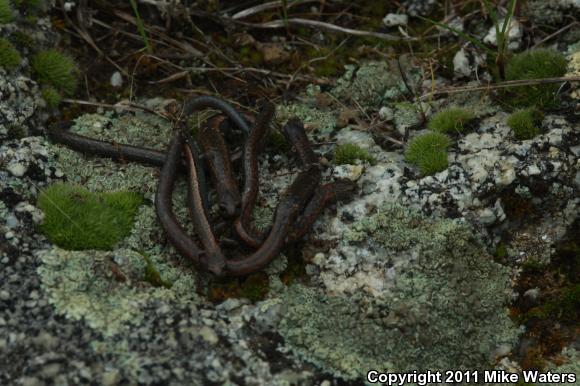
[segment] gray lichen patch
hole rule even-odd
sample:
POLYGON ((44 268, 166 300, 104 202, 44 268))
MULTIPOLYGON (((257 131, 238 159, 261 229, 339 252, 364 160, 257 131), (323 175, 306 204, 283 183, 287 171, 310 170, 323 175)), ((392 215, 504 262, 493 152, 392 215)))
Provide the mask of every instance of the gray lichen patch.
POLYGON ((86 135, 103 140, 112 141, 134 145, 164 150, 169 142, 171 137, 171 126, 167 121, 158 116, 150 114, 123 115, 116 117, 109 113, 104 115, 96 114, 86 114, 77 119, 71 129, 75 133, 86 135))
MULTIPOLYGON (((407 90, 396 61, 381 61, 366 63, 357 68, 355 65, 347 65, 345 74, 338 80, 336 85, 331 92, 336 97, 345 103, 353 101, 366 108, 373 108, 377 109, 386 102, 398 100, 407 90)), ((412 82, 416 76, 410 71, 407 75, 412 82)))
POLYGON ((366 251, 366 259, 358 262, 343 281, 349 281, 348 275, 366 281, 363 266, 367 265, 379 273, 384 291, 372 292, 358 287, 314 289, 298 285, 292 287, 282 298, 286 309, 280 327, 280 332, 293 352, 326 370, 347 378, 363 377, 369 369, 396 371, 485 368, 493 366, 493 351, 500 345, 514 346, 520 332, 509 319, 506 307, 510 299, 510 270, 495 263, 465 225, 448 220, 432 220, 397 205, 386 205, 379 208, 376 214, 354 224, 351 231, 346 233, 337 250, 347 250, 351 247, 366 251))
POLYGON ((152 287, 142 280, 146 263, 142 255, 132 250, 120 249, 112 252, 94 251, 67 251, 57 248, 41 251, 37 254, 43 263, 38 269, 43 288, 49 293, 50 301, 60 313, 73 320, 84 319, 89 326, 110 337, 124 331, 132 325, 138 326, 143 317, 145 305, 155 299, 176 300, 186 303, 196 303, 194 280, 191 275, 186 275, 177 268, 167 265, 161 258, 150 256, 164 280, 172 282, 173 286, 169 289, 152 287))
POLYGON ((332 131, 336 128, 338 115, 337 111, 330 110, 313 107, 305 103, 294 103, 286 105, 281 105, 277 108, 276 113, 277 119, 281 124, 285 124, 288 119, 292 117, 297 117, 302 120, 308 130, 316 130, 321 133, 327 133, 332 131))

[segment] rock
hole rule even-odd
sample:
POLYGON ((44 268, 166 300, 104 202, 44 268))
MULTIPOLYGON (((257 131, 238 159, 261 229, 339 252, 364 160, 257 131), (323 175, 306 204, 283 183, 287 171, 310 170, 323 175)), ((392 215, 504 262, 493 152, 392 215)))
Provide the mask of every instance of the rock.
POLYGON ((115 369, 110 369, 106 371, 102 374, 102 376, 101 381, 103 386, 113 386, 117 385, 120 378, 119 371, 115 369))
POLYGON ((19 380, 19 384, 22 386, 44 386, 45 382, 35 377, 31 377, 25 376, 27 377, 24 377, 19 380))
POLYGON ((359 179, 364 169, 363 165, 352 165, 349 164, 345 165, 341 165, 335 166, 333 170, 333 174, 334 178, 339 179, 347 179, 353 181, 355 181, 359 179))
POLYGON ((123 84, 123 79, 121 73, 118 71, 117 71, 113 73, 110 80, 111 86, 117 88, 121 87, 123 84))
POLYGON ((230 298, 221 303, 217 308, 224 311, 229 312, 230 312, 237 308, 241 306, 242 303, 240 299, 230 298))
MULTIPOLYGON (((508 37, 508 43, 507 48, 511 50, 516 50, 520 48, 522 42, 521 40, 523 36, 523 27, 519 21, 513 18, 510 23, 508 37)), ((495 26, 492 26, 483 40, 485 43, 497 46, 497 41, 496 30, 495 26)), ((504 19, 500 19, 498 23, 501 29, 502 25, 503 27, 504 19)))
POLYGON ((8 165, 7 169, 13 176, 18 177, 22 177, 25 173, 27 169, 26 169, 25 165, 24 165, 20 163, 13 163, 9 165, 8 165))
POLYGON ((392 121, 394 117, 394 113, 393 109, 385 106, 384 106, 380 108, 379 113, 379 117, 383 120, 388 121, 392 121))
POLYGON ((474 50, 467 51, 465 47, 463 47, 456 53, 453 59, 454 75, 457 78, 470 78, 476 73, 477 69, 485 63, 485 56, 478 53, 474 50))
POLYGON ((406 26, 408 23, 408 16, 405 14, 399 14, 389 13, 382 20, 384 25, 388 27, 399 26, 406 26))
POLYGON ((453 59, 454 74, 458 78, 464 77, 468 77, 471 75, 472 69, 469 63, 469 60, 464 49, 462 47, 455 55, 453 59))
MULTIPOLYGON (((568 64, 568 72, 564 75, 567 77, 580 76, 580 50, 568 56, 569 61, 568 64)), ((574 99, 580 99, 580 88, 576 82, 571 82, 571 86, 573 90, 570 94, 574 99)))
POLYGON ((213 345, 219 341, 219 339, 214 330, 209 327, 205 326, 201 328, 199 333, 202 338, 208 343, 213 345))
POLYGON ((531 288, 524 292, 523 296, 529 300, 535 303, 538 298, 540 294, 540 289, 538 288, 531 288))
POLYGON ((259 43, 258 48, 263 56, 264 62, 272 64, 277 64, 282 63, 286 61, 290 58, 290 54, 284 49, 283 45, 276 43, 259 43))
POLYGON ((6 301, 10 299, 10 293, 8 291, 4 290, 0 291, 0 300, 6 301))
POLYGON ((507 344, 500 344, 493 353, 492 356, 492 360, 497 361, 501 358, 506 356, 509 355, 512 349, 511 345, 507 344))

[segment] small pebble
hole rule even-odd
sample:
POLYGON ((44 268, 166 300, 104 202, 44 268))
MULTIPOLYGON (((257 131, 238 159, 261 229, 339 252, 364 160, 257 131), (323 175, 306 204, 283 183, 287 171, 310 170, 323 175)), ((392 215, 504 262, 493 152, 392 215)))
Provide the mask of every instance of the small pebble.
POLYGON ((19 163, 13 163, 8 166, 7 169, 12 175, 16 177, 20 177, 24 175, 26 171, 26 167, 23 165, 19 163))
POLYGON ((199 333, 202 338, 208 343, 213 345, 219 341, 219 339, 216 333, 209 327, 205 326, 201 328, 199 333))
POLYGON ((408 16, 405 14, 399 14, 389 13, 382 20, 384 25, 388 27, 399 26, 406 26, 408 23, 408 16))
POLYGON ((112 88, 113 87, 121 87, 123 84, 123 79, 121 74, 119 74, 121 73, 117 71, 113 73, 110 80, 112 88))

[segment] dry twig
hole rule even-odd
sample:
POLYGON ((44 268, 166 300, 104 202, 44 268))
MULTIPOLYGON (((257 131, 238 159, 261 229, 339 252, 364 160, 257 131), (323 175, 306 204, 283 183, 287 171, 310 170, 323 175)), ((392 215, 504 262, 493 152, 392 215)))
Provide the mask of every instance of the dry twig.
MULTIPOLYGON (((237 20, 268 10, 280 8, 284 5, 282 1, 274 1, 266 3, 257 5, 238 12, 230 17, 236 21, 237 20)), ((306 3, 310 3, 314 2, 318 4, 319 0, 299 0, 288 3, 287 8, 298 5, 306 3)))
POLYGON ((486 85, 478 86, 449 87, 429 92, 419 97, 419 100, 423 100, 436 95, 447 94, 452 94, 475 91, 492 90, 520 86, 525 86, 547 84, 566 82, 580 82, 580 76, 573 76, 569 77, 562 77, 538 79, 508 81, 497 83, 490 83, 486 85))
POLYGON ((371 37, 392 41, 416 41, 418 38, 410 37, 401 37, 393 35, 370 31, 357 30, 339 26, 334 24, 324 22, 315 20, 299 18, 290 18, 286 20, 276 20, 264 23, 249 23, 236 21, 232 19, 227 19, 241 24, 245 26, 253 28, 269 29, 286 28, 289 24, 313 27, 335 32, 345 33, 356 36, 371 37))

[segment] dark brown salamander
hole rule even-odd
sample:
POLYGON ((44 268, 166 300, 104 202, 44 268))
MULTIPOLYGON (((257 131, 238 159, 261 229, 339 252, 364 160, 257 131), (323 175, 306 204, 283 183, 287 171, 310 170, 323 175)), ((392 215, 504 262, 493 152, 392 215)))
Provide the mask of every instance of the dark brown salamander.
POLYGON ((249 126, 238 111, 225 101, 215 97, 209 96, 199 96, 187 101, 184 107, 184 115, 190 115, 193 111, 208 108, 213 108, 221 111, 240 129, 247 135, 249 134, 250 130, 249 126))
POLYGON ((256 272, 262 269, 273 259, 278 255, 284 245, 290 229, 296 219, 319 184, 321 176, 321 171, 317 165, 312 165, 299 174, 283 194, 276 209, 270 233, 258 250, 246 257, 237 259, 228 260, 226 264, 225 274, 231 276, 241 276, 256 272))
POLYGON ((233 170, 226 144, 219 128, 220 117, 216 116, 211 119, 199 131, 197 139, 204 153, 209 171, 218 196, 218 200, 221 211, 224 216, 231 218, 238 214, 241 201, 237 182, 233 175, 233 170))
MULTIPOLYGON (((315 192, 304 209, 303 213, 299 217, 290 230, 288 238, 288 242, 294 242, 300 239, 305 235, 322 212, 329 205, 347 199, 351 198, 356 185, 352 182, 347 180, 344 180, 320 186, 315 192)), ((305 131, 303 123, 297 118, 291 118, 282 129, 282 133, 292 145, 292 148, 303 167, 313 163, 317 163, 318 159, 311 146, 305 131)))
POLYGON ((172 210, 172 194, 176 179, 179 162, 181 158, 181 148, 183 141, 181 134, 175 133, 168 148, 166 160, 161 170, 157 192, 155 198, 156 213, 168 240, 182 256, 189 258, 197 264, 204 253, 188 235, 178 222, 172 210))
POLYGON ((202 262, 208 269, 217 275, 221 275, 225 264, 225 257, 216 241, 207 217, 207 213, 203 201, 203 188, 200 184, 198 175, 199 167, 194 156, 194 151, 191 147, 191 143, 185 143, 183 147, 186 163, 188 167, 188 206, 194 229, 204 248, 205 252, 202 262))
POLYGON ((274 115, 274 106, 267 101, 262 107, 260 114, 245 143, 242 161, 244 174, 244 182, 241 205, 241 213, 234 223, 234 226, 239 237, 247 244, 257 249, 262 241, 262 237, 255 234, 251 225, 252 214, 257 196, 259 187, 259 176, 257 159, 260 147, 267 135, 269 130, 269 125, 274 115))
POLYGON ((319 161, 310 144, 310 142, 306 134, 303 123, 298 118, 294 117, 289 119, 283 127, 281 131, 292 146, 292 151, 296 153, 299 160, 302 164, 304 166, 314 163, 318 163, 319 161))
POLYGON ((288 237, 288 242, 294 242, 303 238, 310 229, 312 225, 321 214, 325 207, 340 201, 351 199, 354 191, 356 187, 355 183, 349 180, 342 180, 332 183, 326 184, 319 187, 314 194, 297 220, 293 225, 288 237))
POLYGON ((61 124, 48 130, 48 136, 51 141, 65 145, 74 150, 85 153, 106 157, 118 161, 131 161, 143 164, 160 167, 164 165, 166 157, 166 153, 151 149, 93 139, 88 137, 72 133, 69 130, 71 123, 61 124))

